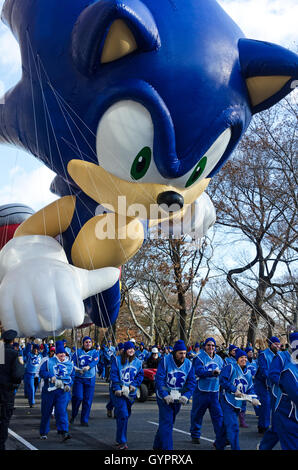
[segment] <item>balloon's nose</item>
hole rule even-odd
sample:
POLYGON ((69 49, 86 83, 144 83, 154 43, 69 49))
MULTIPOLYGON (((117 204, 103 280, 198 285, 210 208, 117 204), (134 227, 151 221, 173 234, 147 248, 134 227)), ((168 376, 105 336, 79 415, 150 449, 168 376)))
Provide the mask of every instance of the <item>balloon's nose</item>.
POLYGON ((174 191, 167 191, 160 193, 157 197, 157 201, 158 205, 161 205, 168 212, 174 212, 178 211, 183 208, 184 203, 184 199, 183 196, 178 193, 174 191))

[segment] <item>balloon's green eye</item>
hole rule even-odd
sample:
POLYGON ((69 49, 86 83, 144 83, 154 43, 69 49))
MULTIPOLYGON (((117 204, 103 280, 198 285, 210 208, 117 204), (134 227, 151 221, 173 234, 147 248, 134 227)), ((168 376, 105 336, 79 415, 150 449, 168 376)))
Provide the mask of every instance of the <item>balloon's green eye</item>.
POLYGON ((198 163, 195 168, 188 180, 185 186, 186 187, 188 187, 195 183, 199 178, 202 174, 206 166, 207 161, 207 157, 203 157, 198 163))
POLYGON ((134 160, 134 161, 131 168, 131 175, 132 179, 137 180, 142 178, 147 172, 149 168, 151 161, 151 151, 150 147, 144 147, 138 154, 134 160))

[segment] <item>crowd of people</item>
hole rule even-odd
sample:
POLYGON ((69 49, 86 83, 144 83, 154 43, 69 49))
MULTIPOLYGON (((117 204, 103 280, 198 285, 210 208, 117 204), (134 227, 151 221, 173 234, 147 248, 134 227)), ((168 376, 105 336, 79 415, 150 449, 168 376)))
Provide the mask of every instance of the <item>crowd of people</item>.
POLYGON ((143 342, 138 343, 133 339, 113 345, 112 340, 102 345, 94 344, 91 337, 85 336, 80 347, 68 348, 66 340, 37 342, 33 340, 25 344, 15 341, 17 333, 10 329, 2 335, 5 345, 5 364, 0 366, 0 450, 5 448, 9 420, 12 414, 14 397, 22 379, 24 384, 24 393, 30 407, 34 407, 36 391, 41 386, 41 407, 40 438, 46 441, 50 428, 51 416, 55 417, 57 431, 63 441, 70 439, 69 424, 80 418, 80 426, 88 426, 97 376, 109 382, 109 400, 106 406, 108 418, 115 417, 117 450, 128 449, 128 423, 139 388, 143 381, 145 368, 156 369, 155 380, 156 399, 159 412, 159 426, 153 442, 153 450, 173 450, 173 427, 180 408, 191 401, 190 422, 191 443, 199 446, 204 415, 209 410, 215 435, 214 446, 215 450, 224 450, 228 444, 232 450, 240 450, 239 439, 239 427, 247 427, 245 416, 247 403, 251 403, 258 418, 258 432, 261 438, 258 448, 262 450, 271 450, 279 441, 282 450, 298 450, 298 332, 290 333, 288 346, 282 349, 280 339, 274 335, 268 339, 268 347, 256 353, 250 345, 242 349, 233 344, 217 346, 215 338, 210 337, 189 347, 180 339, 172 346, 160 347, 156 344, 146 348, 143 342), (71 402, 71 417, 69 421, 67 408, 71 402))

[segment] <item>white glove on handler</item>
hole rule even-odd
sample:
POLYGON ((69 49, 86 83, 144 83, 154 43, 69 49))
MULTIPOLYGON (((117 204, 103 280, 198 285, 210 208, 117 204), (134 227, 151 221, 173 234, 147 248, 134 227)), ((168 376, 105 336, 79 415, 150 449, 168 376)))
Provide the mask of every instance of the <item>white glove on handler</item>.
POLYGON ((254 398, 253 398, 251 402, 254 407, 262 405, 261 404, 261 403, 258 399, 254 398))
POLYGON ((244 394, 237 389, 234 394, 235 396, 236 397, 241 398, 243 395, 244 394))
POLYGON ((181 396, 179 399, 179 403, 183 404, 181 405, 186 405, 188 402, 188 400, 186 396, 181 396))
POLYGON ((65 385, 64 387, 64 391, 66 392, 70 392, 71 389, 69 385, 65 385))
POLYGON ((52 237, 38 235, 15 237, 5 245, 0 252, 0 320, 5 330, 12 329, 17 331, 20 336, 31 337, 29 336, 44 337, 50 332, 59 331, 81 325, 83 323, 85 310, 83 300, 113 286, 119 278, 119 270, 115 268, 106 268, 90 271, 83 269, 77 268, 69 264, 62 246, 52 237))
POLYGON ((51 377, 50 381, 52 382, 50 383, 55 383, 56 382, 56 378, 54 375, 53 377, 51 377))
POLYGON ((56 379, 55 384, 55 386, 58 390, 59 388, 64 389, 64 384, 62 380, 56 379))
POLYGON ((164 397, 164 400, 166 403, 168 405, 174 401, 171 395, 168 395, 164 397))
POLYGON ((82 369, 83 373, 84 373, 90 370, 90 366, 84 366, 82 369))
POLYGON ((123 397, 124 395, 127 399, 129 395, 129 387, 125 386, 122 386, 122 390, 121 390, 123 397))
POLYGON ((122 391, 121 390, 117 390, 114 392, 115 396, 120 397, 122 396, 122 391))
POLYGON ((136 389, 137 388, 132 385, 129 386, 129 391, 130 393, 134 393, 136 389))

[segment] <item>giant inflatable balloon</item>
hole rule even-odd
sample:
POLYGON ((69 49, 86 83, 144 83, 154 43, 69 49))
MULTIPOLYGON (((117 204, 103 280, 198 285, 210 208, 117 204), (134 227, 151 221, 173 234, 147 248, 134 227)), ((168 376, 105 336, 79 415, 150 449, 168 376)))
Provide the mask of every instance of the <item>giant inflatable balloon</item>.
POLYGON ((34 212, 31 208, 23 204, 13 203, 0 206, 0 249, 11 239, 13 238, 15 232, 20 224, 30 217, 34 212))
POLYGON ((60 198, 25 221, 2 250, 0 257, 0 314, 3 325, 25 335, 44 336, 50 331, 82 324, 85 307, 96 324, 107 325, 115 321, 120 306, 119 268, 139 250, 150 229, 165 223, 171 230, 203 236, 215 220, 214 209, 205 191, 211 178, 230 156, 250 123, 252 115, 272 106, 290 92, 297 77, 297 55, 277 45, 248 39, 215 0, 50 0, 5 0, 2 17, 19 42, 22 59, 22 79, 6 96, 0 110, 0 139, 29 151, 57 174, 51 188, 60 198))

